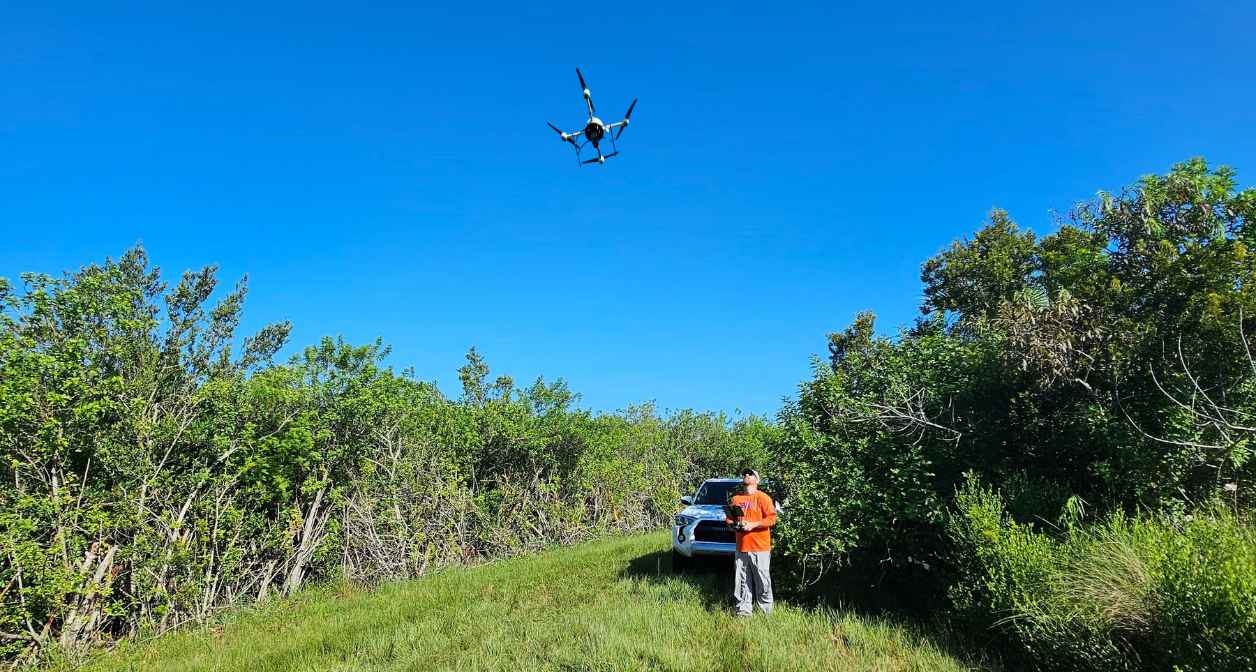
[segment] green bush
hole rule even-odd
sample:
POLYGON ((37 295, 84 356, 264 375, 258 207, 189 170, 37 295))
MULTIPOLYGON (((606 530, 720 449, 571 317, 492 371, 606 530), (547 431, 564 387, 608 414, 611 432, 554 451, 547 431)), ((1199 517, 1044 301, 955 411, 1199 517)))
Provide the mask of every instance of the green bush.
POLYGON ((1010 519, 999 494, 970 480, 958 493, 948 527, 960 573, 951 593, 962 614, 977 626, 999 632, 1010 649, 1019 651, 1026 665, 1045 670, 1177 670, 1184 672, 1251 670, 1256 663, 1256 523, 1220 507, 1177 520, 1161 515, 1145 514, 1130 518, 1116 513, 1096 523, 1081 523, 1044 532, 1010 519))
POLYGON ((903 566, 905 558, 935 558, 948 544, 940 520, 968 471, 1003 489, 1008 512, 1019 522, 1051 522, 1106 510, 1184 512, 1191 502, 1205 501, 1218 486, 1251 478, 1256 437, 1256 295, 1249 289, 1256 285, 1256 189, 1237 187, 1234 170, 1193 159, 1072 208, 1054 231, 1039 233, 1017 226, 1006 212, 992 210, 989 223, 971 236, 953 242, 923 264, 924 316, 890 335, 877 334, 872 313, 860 313, 847 329, 828 335, 828 360, 815 359, 813 375, 781 413, 780 467, 792 506, 789 526, 781 529, 782 549, 823 566, 903 566))
MULTIPOLYGON (((1001 496, 970 479, 957 494, 955 512, 950 516, 948 528, 954 545, 952 560, 959 572, 949 591, 961 614, 975 626, 999 632, 1023 655, 1025 664, 1048 670, 1124 670, 1127 656, 1122 652, 1129 643, 1119 633, 1105 625, 1105 618, 1121 622, 1123 615, 1112 611, 1112 606, 1120 606, 1137 583, 1124 573, 1136 566, 1125 553, 1111 553, 1122 562, 1109 566, 1090 561, 1097 556, 1070 547, 1068 543, 1039 532, 1033 523, 1018 523, 1008 515, 1001 496), (1098 569, 1107 572, 1101 575, 1088 571, 1098 569)), ((1113 545, 1108 552, 1127 550, 1113 545)))
POLYGON ((1256 527, 1250 518, 1233 516, 1223 510, 1218 513, 1195 516, 1195 520, 1178 527, 1156 527, 1160 533, 1143 549, 1151 554, 1156 566, 1153 609, 1156 617, 1155 643, 1166 659, 1183 672, 1256 670, 1256 527))
POLYGON ((369 583, 417 576, 443 567, 483 562, 610 534, 655 528, 669 522, 681 496, 705 478, 764 463, 776 428, 761 418, 686 411, 662 412, 648 404, 609 414, 589 412, 562 380, 517 386, 509 376, 489 377, 489 368, 473 348, 459 372, 464 393, 452 400, 434 386, 383 365, 388 350, 380 341, 359 347, 327 336, 281 365, 272 360, 288 338, 289 324, 272 324, 251 337, 236 338, 246 288, 242 283, 213 303, 218 283, 214 267, 187 273, 171 287, 138 247, 119 258, 57 278, 27 273, 18 287, 0 278, 0 660, 30 662, 58 649, 77 653, 103 639, 206 621, 230 605, 295 592, 313 576, 369 583))

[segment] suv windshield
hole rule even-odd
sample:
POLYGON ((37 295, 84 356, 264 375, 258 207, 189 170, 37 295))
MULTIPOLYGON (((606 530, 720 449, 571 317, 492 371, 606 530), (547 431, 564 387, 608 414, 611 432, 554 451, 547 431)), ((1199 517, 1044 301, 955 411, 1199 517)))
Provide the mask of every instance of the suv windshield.
POLYGON ((725 505, 730 503, 732 495, 739 491, 743 485, 739 482, 729 482, 707 481, 699 488, 694 503, 696 505, 725 505))

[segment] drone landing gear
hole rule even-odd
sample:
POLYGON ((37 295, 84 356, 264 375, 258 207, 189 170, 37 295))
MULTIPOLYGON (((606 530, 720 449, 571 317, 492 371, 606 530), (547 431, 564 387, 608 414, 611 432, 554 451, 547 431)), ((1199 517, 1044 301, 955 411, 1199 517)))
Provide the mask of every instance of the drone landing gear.
POLYGON ((587 141, 583 144, 576 146, 577 158, 578 162, 581 166, 585 164, 596 163, 604 163, 605 159, 614 156, 618 154, 615 144, 614 138, 607 134, 607 138, 611 140, 613 152, 606 155, 600 154, 600 147, 595 145, 595 149, 598 153, 598 157, 590 160, 580 161, 580 151, 590 142, 587 141))

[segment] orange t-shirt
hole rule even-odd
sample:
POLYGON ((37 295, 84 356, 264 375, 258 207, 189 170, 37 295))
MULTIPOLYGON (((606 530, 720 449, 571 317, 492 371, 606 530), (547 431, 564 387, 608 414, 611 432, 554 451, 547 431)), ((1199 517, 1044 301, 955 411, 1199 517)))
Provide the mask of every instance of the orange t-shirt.
MULTIPOLYGON (((776 522, 775 506, 771 498, 761 491, 757 491, 753 494, 739 494, 732 497, 731 505, 742 507, 743 513, 742 520, 748 522, 761 521, 763 526, 748 532, 736 531, 736 550, 743 552, 771 551, 770 527, 776 522)), ((732 523, 731 518, 726 521, 732 523)))

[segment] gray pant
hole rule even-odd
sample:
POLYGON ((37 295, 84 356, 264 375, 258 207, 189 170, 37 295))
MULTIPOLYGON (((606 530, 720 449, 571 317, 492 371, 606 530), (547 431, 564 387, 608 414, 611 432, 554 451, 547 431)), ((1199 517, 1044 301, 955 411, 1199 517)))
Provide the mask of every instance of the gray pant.
POLYGON ((770 613, 773 606, 773 595, 769 570, 771 551, 743 552, 736 550, 734 560, 735 578, 734 593, 737 603, 737 610, 740 615, 750 615, 756 601, 763 613, 770 613))

